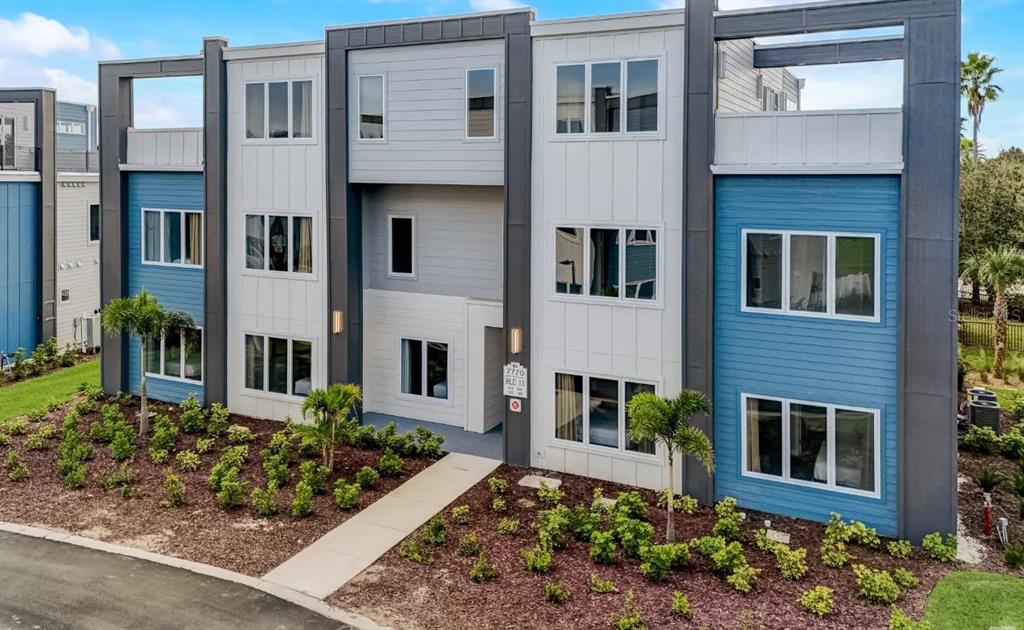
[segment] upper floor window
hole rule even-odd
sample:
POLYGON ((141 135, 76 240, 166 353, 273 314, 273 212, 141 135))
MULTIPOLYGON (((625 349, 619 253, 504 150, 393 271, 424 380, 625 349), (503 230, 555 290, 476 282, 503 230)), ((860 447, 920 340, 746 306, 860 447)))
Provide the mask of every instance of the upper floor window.
POLYGON ((313 270, 312 231, 312 216, 247 214, 245 224, 245 268, 251 270, 311 274, 313 270))
POLYGON ((313 94, 312 80, 295 80, 247 83, 245 87, 245 119, 247 139, 305 139, 312 138, 313 94))
POLYGON ((743 310, 878 321, 879 316, 879 234, 859 234, 745 230, 743 234, 743 310))
POLYGON ((99 242, 101 234, 100 223, 101 218, 100 205, 98 204, 90 204, 88 217, 89 243, 99 242))
POLYGON ((194 338, 190 340, 188 335, 182 335, 180 330, 171 331, 162 339, 150 339, 145 342, 145 370, 148 375, 179 379, 197 382, 202 382, 203 355, 203 329, 196 329, 194 338))
POLYGON ((247 333, 244 337, 244 385, 246 389, 292 396, 306 396, 312 389, 312 341, 293 339, 247 333))
POLYGON ((496 95, 497 91, 497 74, 495 69, 491 68, 466 70, 466 137, 471 138, 496 138, 497 120, 496 95))
POLYGON ((203 216, 201 211, 168 209, 143 209, 142 247, 144 264, 165 264, 187 266, 201 266, 203 262, 203 216))
POLYGON ((588 295, 592 297, 645 301, 657 299, 657 229, 635 228, 578 227, 560 226, 555 228, 555 290, 557 294, 576 295, 588 295))
POLYGON ((415 217, 397 216, 388 216, 388 275, 394 277, 415 278, 415 217))
POLYGON ((79 122, 59 121, 55 121, 55 132, 57 133, 73 135, 85 135, 86 132, 84 123, 79 122))
POLYGON ((658 131, 659 105, 659 76, 657 59, 627 60, 561 65, 556 68, 556 134, 575 134, 637 133, 658 131))
POLYGON ((372 75, 358 77, 358 116, 359 140, 383 140, 385 136, 385 84, 383 75, 372 75))

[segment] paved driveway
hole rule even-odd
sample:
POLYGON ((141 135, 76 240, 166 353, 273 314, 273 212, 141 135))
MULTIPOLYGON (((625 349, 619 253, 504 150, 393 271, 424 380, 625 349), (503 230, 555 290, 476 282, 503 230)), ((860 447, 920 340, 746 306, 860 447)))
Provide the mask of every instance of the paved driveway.
POLYGON ((53 541, 0 532, 0 629, 50 629, 73 628, 77 630, 148 629, 219 629, 224 628, 265 629, 345 629, 349 627, 249 587, 195 574, 184 570, 53 541))

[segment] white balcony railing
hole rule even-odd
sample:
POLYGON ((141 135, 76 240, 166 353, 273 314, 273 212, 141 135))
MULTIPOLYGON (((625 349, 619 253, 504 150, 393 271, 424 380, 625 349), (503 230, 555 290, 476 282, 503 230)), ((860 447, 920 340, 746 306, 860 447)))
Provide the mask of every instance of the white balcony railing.
POLYGON ((203 166, 203 131, 199 128, 165 129, 141 129, 129 128, 127 138, 127 162, 121 167, 127 170, 141 170, 147 168, 154 168, 160 170, 201 170, 203 166))
POLYGON ((745 172, 811 173, 816 172, 898 172, 902 170, 902 113, 898 107, 889 109, 783 112, 722 113, 716 115, 714 171, 718 173, 745 172))

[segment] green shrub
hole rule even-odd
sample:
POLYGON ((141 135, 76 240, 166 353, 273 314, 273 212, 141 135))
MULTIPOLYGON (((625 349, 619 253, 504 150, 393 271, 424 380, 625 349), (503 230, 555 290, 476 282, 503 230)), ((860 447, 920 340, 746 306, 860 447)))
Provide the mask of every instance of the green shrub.
POLYGON ((27 418, 11 418, 3 421, 3 432, 12 436, 26 434, 29 424, 27 418))
POLYGON ((809 590, 803 592, 799 600, 800 604, 807 610, 821 619, 831 613, 833 609, 833 590, 828 587, 819 585, 809 590))
POLYGON ((175 507, 184 505, 186 488, 181 479, 174 473, 167 471, 164 476, 163 487, 165 497, 161 505, 168 507, 175 507))
POLYGON ((842 519, 840 513, 832 512, 824 535, 824 541, 831 543, 845 543, 849 542, 851 535, 849 527, 842 519))
POLYGON ((350 437, 353 445, 362 448, 371 448, 377 446, 376 433, 376 428, 372 425, 367 424, 355 427, 350 437))
POLYGON ((288 467, 289 465, 289 460, 287 452, 282 452, 267 448, 262 452, 263 458, 262 466, 267 477, 268 484, 273 484, 279 488, 287 485, 289 477, 288 467))
POLYGON ((849 525, 849 541, 868 548, 876 548, 880 546, 881 542, 874 528, 870 528, 860 521, 851 521, 849 525))
POLYGON ((267 517, 272 516, 278 512, 277 498, 279 490, 277 485, 270 481, 265 488, 254 488, 250 496, 250 505, 255 513, 260 516, 267 517))
POLYGON ((726 497, 715 505, 715 511, 719 518, 713 527, 713 534, 719 536, 729 539, 734 540, 738 538, 743 520, 743 516, 736 510, 736 500, 731 497, 726 497))
POLYGON ((303 458, 310 458, 316 456, 319 451, 319 445, 316 439, 311 436, 303 436, 300 439, 297 449, 298 455, 303 458))
POLYGON ((210 452, 214 448, 216 441, 214 437, 205 437, 197 439, 195 446, 195 451, 200 454, 204 454, 210 452))
POLYGON ((541 486, 537 491, 536 495, 541 504, 549 507, 553 507, 560 504, 564 498, 564 492, 558 488, 550 487, 545 483, 541 481, 541 486))
POLYGON ((901 588, 906 589, 914 588, 919 585, 919 579, 909 570, 905 568, 899 567, 893 571, 893 577, 895 581, 901 588))
POLYGON ((640 520, 645 520, 648 506, 637 491, 627 491, 621 492, 617 495, 615 506, 615 511, 628 517, 640 520))
POLYGON ((568 541, 568 536, 571 526, 571 510, 564 505, 560 504, 550 509, 541 511, 538 515, 538 530, 541 546, 551 549, 560 549, 565 547, 568 541))
POLYGON ((910 557, 912 550, 911 543, 907 540, 893 540, 888 543, 886 548, 890 556, 897 559, 907 559, 910 557))
POLYGON ((227 408, 218 402, 213 404, 210 408, 208 418, 206 424, 206 432, 209 437, 219 437, 227 430, 230 413, 227 408))
POLYGON ((654 537, 654 529, 651 524, 624 516, 617 513, 613 520, 613 530, 616 539, 628 557, 639 558, 640 548, 651 544, 654 537))
POLYGON ((400 475, 404 468, 404 462, 399 455, 389 449, 384 452, 380 458, 378 466, 378 470, 381 475, 387 477, 395 477, 400 475))
POLYGON ((458 542, 459 553, 464 556, 469 557, 478 556, 481 549, 476 531, 465 534, 461 537, 458 542))
POLYGON ((434 558, 428 547, 424 545, 419 537, 412 537, 403 542, 399 548, 399 556, 422 565, 430 565, 434 562, 434 558))
POLYGON ((591 573, 588 582, 591 591, 601 594, 617 593, 618 591, 611 580, 603 579, 599 578, 596 573, 591 573))
POLYGON ((507 517, 500 520, 497 527, 498 532, 502 534, 511 534, 517 532, 519 528, 519 520, 514 518, 507 518, 507 517))
POLYGON ((964 435, 960 437, 960 447, 965 450, 986 453, 994 453, 997 449, 999 445, 999 437, 993 429, 986 426, 972 425, 968 431, 964 435))
POLYGON ((642 574, 649 580, 656 583, 664 580, 672 569, 686 564, 689 560, 689 547, 684 543, 668 543, 668 544, 645 546, 640 549, 641 560, 640 569, 642 574))
POLYGON ((1016 569, 1024 567, 1024 543, 1012 543, 1008 542, 1003 547, 1003 551, 1004 559, 1008 567, 1016 569))
POLYGON ((295 494, 291 506, 291 514, 295 517, 304 517, 313 513, 313 501, 314 493, 312 485, 307 481, 303 480, 296 483, 295 494))
POLYGON ((267 446, 263 451, 268 451, 273 454, 289 456, 293 443, 293 435, 287 427, 272 434, 267 446))
POLYGON ((568 600, 570 596, 569 590, 561 584, 553 582, 547 582, 545 585, 545 600, 550 603, 561 604, 568 600))
POLYGON ((4 465, 10 480, 14 482, 20 482, 27 478, 29 474, 28 468, 18 452, 12 450, 7 453, 4 461, 4 465))
POLYGON ((229 509, 241 505, 247 490, 247 484, 239 479, 239 468, 235 467, 227 470, 223 475, 219 482, 216 497, 219 504, 222 508, 229 509))
POLYGON ((488 479, 488 486, 491 492, 495 494, 502 494, 506 492, 508 488, 508 481, 501 477, 494 476, 488 479))
POLYGON ((228 443, 233 445, 246 444, 252 442, 255 438, 255 436, 250 428, 242 425, 234 424, 227 427, 227 439, 228 443))
POLYGON ((726 582, 738 592, 746 594, 750 592, 755 581, 761 570, 751 567, 747 564, 737 568, 730 574, 726 578, 726 582))
POLYGON ((90 437, 97 442, 106 443, 110 443, 114 438, 119 428, 127 424, 124 416, 119 406, 115 404, 106 404, 101 407, 100 412, 100 418, 91 425, 89 431, 90 437))
POLYGON ((183 430, 187 433, 193 434, 202 432, 205 427, 206 420, 204 411, 195 393, 191 393, 179 406, 179 419, 183 430))
POLYGON ((489 560, 485 552, 481 551, 477 559, 471 567, 469 574, 470 579, 475 582, 482 583, 491 580, 499 575, 499 571, 489 560))
POLYGON ((423 535, 423 539, 427 542, 433 545, 442 545, 447 539, 447 535, 448 531, 447 524, 443 516, 438 515, 432 518, 426 525, 423 535))
POLYGON ((539 545, 529 549, 523 549, 521 552, 526 568, 531 571, 536 572, 547 572, 551 569, 552 561, 552 552, 548 549, 539 545))
POLYGON ((1024 459, 1024 425, 1018 424, 1002 435, 999 442, 999 449, 1005 456, 1016 459, 1024 459))
POLYGON ((800 580, 806 575, 808 568, 806 561, 807 549, 800 548, 794 550, 785 545, 781 545, 776 548, 775 553, 778 568, 783 577, 790 580, 800 580))
POLYGON ((248 447, 243 445, 230 447, 223 451, 220 459, 214 465, 211 469, 211 473, 209 479, 211 487, 214 491, 220 491, 223 478, 234 469, 236 480, 241 467, 246 460, 248 453, 248 447))
POLYGON ((949 534, 944 540, 941 534, 934 532, 925 536, 922 541, 922 547, 933 558, 945 563, 952 563, 956 561, 958 543, 956 534, 949 534))
POLYGON ((1 430, 4 428, 0 425, 0 447, 5 447, 9 446, 12 440, 11 436, 1 430))
POLYGON ((453 521, 458 524, 463 525, 467 524, 469 521, 470 513, 470 509, 469 505, 462 505, 452 508, 450 513, 453 521))
POLYGON ((180 470, 187 472, 189 472, 197 470, 201 463, 201 459, 199 455, 193 451, 189 450, 184 451, 179 451, 175 457, 176 462, 180 470))
POLYGON ((68 488, 73 489, 77 489, 84 486, 87 476, 87 470, 84 464, 76 464, 65 473, 62 477, 63 481, 68 488))
POLYGON ((616 562, 617 556, 617 546, 615 542, 615 534, 611 531, 594 531, 591 535, 590 539, 591 545, 589 552, 590 557, 596 562, 602 564, 610 564, 616 562))
POLYGON ((114 471, 102 474, 99 478, 100 486, 106 491, 117 488, 123 488, 131 485, 135 482, 136 476, 129 463, 125 462, 115 469, 114 471))
POLYGON ((415 444, 415 450, 417 455, 428 459, 438 459, 443 455, 442 446, 445 440, 445 436, 430 430, 422 426, 417 426, 412 433, 415 444))
POLYGON ((507 504, 504 498, 498 497, 494 497, 491 504, 491 509, 496 513, 503 513, 507 511, 507 504))
POLYGON ((674 614, 685 616, 689 616, 692 611, 690 603, 687 596, 680 591, 673 591, 671 609, 674 614))
POLYGON ((579 504, 572 509, 571 516, 571 528, 575 536, 582 541, 590 541, 593 533, 603 530, 606 512, 602 507, 588 506, 584 504, 579 504))
POLYGON ((302 461, 299 468, 300 483, 304 481, 308 484, 314 495, 320 495, 326 490, 330 472, 327 467, 312 460, 302 461))
POLYGON ((874 603, 891 604, 897 600, 901 591, 900 587, 888 571, 872 569, 860 564, 856 564, 852 567, 856 578, 858 591, 862 597, 874 603))
POLYGON ((149 457, 153 464, 160 465, 165 464, 168 460, 170 456, 169 452, 166 450, 157 450, 150 448, 149 453, 149 457))
POLYGON ((354 482, 364 489, 371 489, 375 487, 380 478, 380 474, 374 469, 368 466, 364 466, 355 473, 354 482))
POLYGON ((831 568, 842 568, 849 561, 850 557, 843 542, 832 542, 827 539, 823 541, 820 550, 821 560, 824 565, 831 568))
POLYGON ((635 603, 635 597, 631 589, 626 596, 624 606, 622 611, 613 616, 612 621, 614 627, 618 630, 647 630, 647 627, 640 613, 637 609, 635 603))
POLYGON ((129 425, 125 424, 117 430, 111 442, 109 447, 111 458, 116 461, 123 461, 134 456, 136 450, 134 429, 129 425))
POLYGON ((73 489, 83 487, 87 474, 84 462, 93 457, 93 447, 86 442, 82 433, 78 431, 74 420, 66 418, 63 438, 59 448, 57 464, 58 472, 67 486, 73 489))
POLYGON ((347 483, 344 479, 338 478, 335 483, 334 492, 335 503, 338 508, 344 510, 349 510, 357 508, 359 504, 360 483, 347 483))
POLYGON ((56 428, 51 424, 42 425, 25 440, 25 447, 30 450, 43 450, 47 448, 49 440, 57 436, 56 428))
POLYGON ((174 450, 176 441, 178 434, 178 428, 171 419, 171 418, 164 414, 157 414, 154 421, 152 434, 149 441, 149 446, 150 452, 155 451, 165 451, 169 453, 174 450))
POLYGON ((889 630, 928 630, 932 627, 930 623, 925 621, 917 622, 903 612, 898 606, 892 606, 888 627, 889 630))

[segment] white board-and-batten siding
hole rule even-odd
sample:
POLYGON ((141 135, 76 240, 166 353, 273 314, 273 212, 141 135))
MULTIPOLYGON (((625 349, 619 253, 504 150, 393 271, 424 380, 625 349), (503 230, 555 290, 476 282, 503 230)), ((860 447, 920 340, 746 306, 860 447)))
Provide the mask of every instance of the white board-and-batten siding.
POLYGON ((84 341, 84 330, 81 320, 82 315, 91 316, 100 306, 99 241, 89 242, 89 206, 99 203, 98 174, 67 175, 58 174, 56 201, 58 219, 56 223, 57 237, 56 254, 57 278, 57 340, 60 347, 84 341), (69 299, 65 302, 61 298, 63 290, 68 290, 69 299))
POLYGON ((162 129, 144 129, 128 128, 127 133, 127 162, 122 168, 126 170, 149 170, 144 167, 156 167, 164 169, 201 170, 203 166, 203 128, 162 129))

